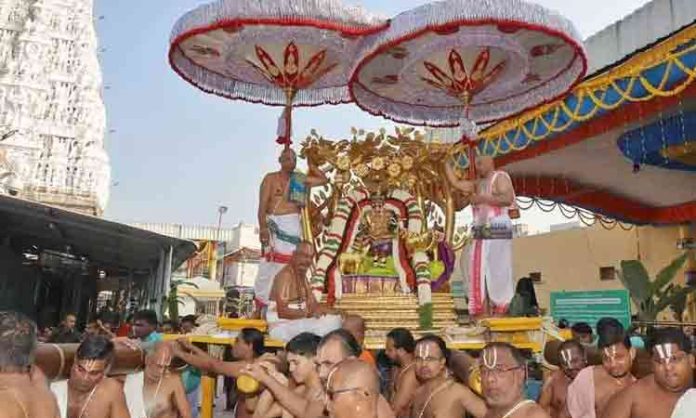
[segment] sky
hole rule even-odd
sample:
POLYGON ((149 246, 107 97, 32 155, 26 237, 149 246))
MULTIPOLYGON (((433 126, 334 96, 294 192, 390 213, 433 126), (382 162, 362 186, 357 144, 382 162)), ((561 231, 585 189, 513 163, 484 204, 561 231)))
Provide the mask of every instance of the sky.
MULTIPOLYGON (((179 78, 168 66, 167 55, 171 28, 179 17, 207 0, 95 0, 95 11, 105 89, 104 94, 108 123, 106 146, 111 159, 113 181, 110 200, 105 217, 124 222, 177 223, 192 225, 213 225, 217 223, 217 206, 224 205, 230 208, 222 221, 226 227, 240 222, 256 223, 257 198, 260 181, 265 173, 276 170, 278 148, 274 142, 279 111, 262 105, 224 99, 201 92, 179 78)), ((294 114, 295 138, 304 138, 313 128, 329 138, 346 138, 352 126, 375 130, 390 125, 386 120, 368 115, 352 104, 296 110, 294 114)), ((573 21, 584 38, 588 37, 647 3, 647 0, 537 0, 539 4, 558 11, 573 21)), ((344 0, 349 4, 358 4, 373 12, 389 16, 427 2, 418 0, 344 0)), ((550 224, 568 222, 559 213, 547 215, 534 209, 523 213, 523 222, 529 224, 533 231, 546 230, 550 224)))

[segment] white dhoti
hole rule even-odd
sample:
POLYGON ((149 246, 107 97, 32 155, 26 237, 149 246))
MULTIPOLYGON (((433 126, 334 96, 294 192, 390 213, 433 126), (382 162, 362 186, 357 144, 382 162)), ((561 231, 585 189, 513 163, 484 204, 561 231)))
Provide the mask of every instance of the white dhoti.
MULTIPOLYGON (((319 336, 323 336, 341 327, 341 317, 337 315, 327 315, 317 318, 305 318, 292 320, 282 319, 278 317, 275 302, 269 302, 266 318, 269 326, 269 334, 271 338, 287 342, 296 336, 304 332, 308 332, 319 336)), ((305 309, 304 304, 297 304, 288 306, 293 309, 305 309)))
POLYGON ((301 225, 300 214, 288 214, 286 215, 269 215, 267 218, 270 236, 269 244, 264 257, 259 266, 259 271, 254 286, 255 296, 258 303, 263 306, 268 305, 270 293, 274 278, 283 267, 288 264, 295 250, 301 239, 301 225))
POLYGON ((147 418, 147 416, 143 392, 144 386, 144 372, 139 372, 134 374, 129 374, 126 378, 124 385, 124 392, 127 405, 131 418, 147 418))
MULTIPOLYGON (((469 314, 476 316, 484 313, 484 303, 487 295, 491 311, 496 314, 503 314, 507 312, 508 306, 514 295, 514 283, 512 273, 512 223, 508 212, 509 208, 484 205, 478 205, 473 207, 474 215, 474 229, 484 227, 489 228, 491 239, 474 239, 469 248, 468 278, 469 282, 469 314), (509 231, 509 239, 499 237, 506 236, 509 231)), ((502 172, 495 172, 490 179, 482 183, 480 193, 492 194, 492 187, 498 174, 508 175, 502 172)))
POLYGON ((52 382, 50 385, 50 389, 56 398, 61 418, 67 418, 68 398, 68 380, 59 380, 61 381, 52 382))
POLYGON ((677 403, 672 413, 671 418, 686 418, 693 417, 696 410, 696 389, 688 389, 682 396, 677 403))

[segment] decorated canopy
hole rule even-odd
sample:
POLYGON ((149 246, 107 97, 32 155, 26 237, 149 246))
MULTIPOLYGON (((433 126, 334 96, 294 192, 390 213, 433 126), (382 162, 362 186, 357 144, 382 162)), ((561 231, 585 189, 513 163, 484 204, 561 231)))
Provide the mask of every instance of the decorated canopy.
POLYGON ((295 106, 307 106, 350 102, 347 84, 361 36, 383 29, 387 23, 357 8, 345 6, 337 0, 223 0, 201 6, 185 15, 176 24, 172 33, 169 57, 172 68, 184 79, 204 91, 224 97, 287 107, 285 126, 281 126, 279 137, 281 142, 288 143, 290 135, 290 107, 295 106))
POLYGON ((531 197, 544 211, 553 209, 543 201, 552 201, 556 204, 582 208, 614 219, 639 224, 660 224, 692 222, 696 217, 696 27, 693 23, 650 45, 639 45, 640 50, 582 82, 566 97, 497 124, 482 132, 477 152, 496 157, 496 164, 511 174, 518 195, 531 197))
POLYGON ((433 126, 457 126, 463 118, 479 122, 497 121, 563 95, 585 75, 587 64, 581 41, 571 22, 541 6, 518 0, 448 0, 424 5, 396 16, 387 30, 370 36, 351 77, 350 90, 357 104, 366 111, 400 122, 433 126))

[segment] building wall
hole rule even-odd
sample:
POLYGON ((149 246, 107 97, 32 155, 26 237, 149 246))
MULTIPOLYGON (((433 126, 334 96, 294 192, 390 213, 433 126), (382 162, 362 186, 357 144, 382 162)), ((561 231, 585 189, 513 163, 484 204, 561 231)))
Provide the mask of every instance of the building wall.
POLYGON ((101 215, 108 201, 110 184, 110 163, 104 147, 106 113, 102 98, 102 76, 97 54, 98 45, 93 16, 93 0, 5 0, 0 3, 0 127, 0 135, 15 133, 0 143, 0 192, 93 215, 101 215))
MULTIPOLYGON (((618 271, 622 260, 641 259, 652 276, 681 253, 676 246, 679 235, 678 227, 642 227, 626 231, 618 227, 610 231, 600 226, 589 228, 579 228, 531 236, 516 238, 513 242, 513 272, 516 279, 526 276, 533 272, 540 272, 543 280, 536 285, 537 297, 541 306, 548 308, 550 301, 550 292, 565 290, 587 290, 620 289, 624 288, 618 278, 605 281, 600 279, 600 267, 615 267, 618 271)), ((682 270, 677 279, 681 284, 684 280, 684 275, 682 270)))
POLYGON ((226 287, 238 286, 249 287, 253 287, 259 270, 259 262, 247 261, 245 262, 230 263, 226 267, 224 285, 226 287))

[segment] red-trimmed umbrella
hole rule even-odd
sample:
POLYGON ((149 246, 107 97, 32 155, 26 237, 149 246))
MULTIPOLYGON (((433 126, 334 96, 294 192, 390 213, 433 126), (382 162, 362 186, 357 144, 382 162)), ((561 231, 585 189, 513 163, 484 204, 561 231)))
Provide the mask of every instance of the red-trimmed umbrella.
POLYGON ((350 80, 350 92, 356 103, 367 112, 404 123, 439 127, 460 125, 462 120, 477 122, 497 121, 565 95, 586 73, 587 61, 581 40, 570 21, 538 5, 518 0, 448 0, 425 5, 395 16, 388 29, 369 38, 350 80))
POLYGON ((343 5, 337 0, 222 0, 217 2, 201 6, 183 16, 175 25, 171 38, 169 57, 172 68, 185 80, 204 91, 224 97, 285 107, 279 126, 278 142, 287 146, 291 143, 291 114, 293 106, 310 106, 351 102, 346 86, 362 36, 377 32, 386 27, 386 21, 370 16, 361 9, 343 5))

